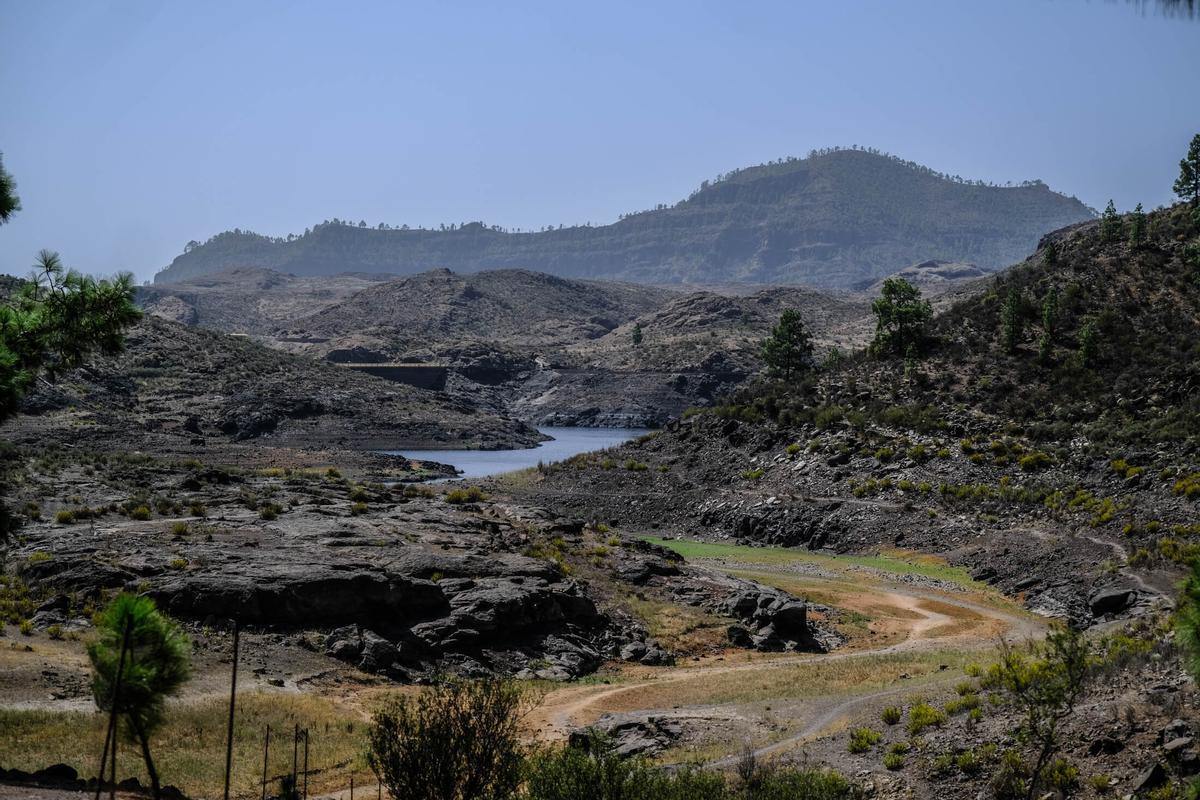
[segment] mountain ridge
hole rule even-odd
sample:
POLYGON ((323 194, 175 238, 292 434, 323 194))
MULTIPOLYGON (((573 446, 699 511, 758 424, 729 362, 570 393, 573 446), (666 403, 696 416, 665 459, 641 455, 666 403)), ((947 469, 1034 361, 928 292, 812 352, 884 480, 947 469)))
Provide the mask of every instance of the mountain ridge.
POLYGON ((462 272, 517 268, 557 275, 664 284, 742 281, 749 283, 798 283, 837 288, 881 276, 923 260, 968 261, 993 270, 1023 259, 1045 232, 1094 217, 1094 212, 1078 200, 1055 192, 1039 181, 1003 187, 955 179, 916 164, 869 150, 833 150, 728 173, 676 204, 630 214, 609 225, 572 227, 513 233, 475 222, 440 230, 356 226, 338 221, 322 223, 299 237, 276 239, 240 230, 219 234, 202 244, 194 242, 155 277, 155 284, 182 281, 230 268, 258 267, 305 276, 355 272, 407 275, 442 267, 462 272))

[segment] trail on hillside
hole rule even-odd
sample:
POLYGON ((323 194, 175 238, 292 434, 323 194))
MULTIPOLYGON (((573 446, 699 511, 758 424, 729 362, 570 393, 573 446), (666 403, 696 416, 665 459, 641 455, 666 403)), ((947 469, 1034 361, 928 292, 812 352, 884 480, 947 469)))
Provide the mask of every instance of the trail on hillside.
MULTIPOLYGON (((890 622, 903 625, 902 640, 885 646, 837 651, 826 654, 800 654, 763 657, 735 664, 709 659, 690 665, 662 669, 612 685, 571 686, 550 692, 531 716, 530 723, 542 740, 562 740, 573 730, 593 723, 609 711, 630 711, 618 702, 622 697, 638 692, 661 690, 733 673, 757 674, 804 665, 870 658, 891 654, 937 650, 950 646, 962 650, 994 648, 1000 636, 1011 641, 1039 637, 1046 626, 1040 621, 1021 613, 1006 611, 992 605, 908 585, 864 584, 861 591, 875 595, 879 604, 900 612, 890 622), (986 622, 963 629, 962 619, 938 609, 948 606, 959 608, 986 622), (939 631, 956 631, 940 636, 939 631)), ((857 706, 896 693, 912 691, 912 687, 902 686, 865 694, 849 694, 805 723, 799 733, 760 749, 763 756, 824 732, 857 706)), ((724 765, 725 758, 714 763, 724 765)))

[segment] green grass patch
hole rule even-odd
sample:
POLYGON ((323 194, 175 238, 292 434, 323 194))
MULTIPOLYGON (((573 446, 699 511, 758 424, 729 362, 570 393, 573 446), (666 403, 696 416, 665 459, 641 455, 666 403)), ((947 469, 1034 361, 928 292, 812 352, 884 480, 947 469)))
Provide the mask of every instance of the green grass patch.
POLYGON ((893 574, 922 576, 948 582, 976 591, 988 591, 989 587, 973 580, 966 570, 949 565, 935 557, 899 552, 874 555, 832 555, 797 549, 769 547, 754 547, 739 545, 648 537, 644 537, 646 541, 674 550, 688 560, 701 560, 705 559, 735 561, 747 564, 786 565, 796 563, 816 564, 834 570, 856 567, 871 569, 893 574))

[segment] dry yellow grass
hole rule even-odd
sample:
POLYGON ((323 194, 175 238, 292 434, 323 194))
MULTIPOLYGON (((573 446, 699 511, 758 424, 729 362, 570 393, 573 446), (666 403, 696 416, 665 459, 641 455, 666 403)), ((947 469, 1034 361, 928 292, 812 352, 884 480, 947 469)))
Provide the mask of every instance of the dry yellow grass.
POLYGON ((741 704, 780 699, 794 699, 822 696, 850 696, 893 686, 907 673, 906 682, 919 683, 922 678, 939 673, 943 664, 958 671, 968 661, 968 654, 955 650, 926 650, 922 651, 877 654, 864 653, 849 657, 816 657, 812 660, 786 665, 763 663, 760 668, 718 669, 697 670, 694 675, 635 686, 606 698, 602 704, 603 711, 632 711, 649 708, 668 708, 675 706, 741 704))
MULTIPOLYGON (((366 722, 359 712, 321 696, 274 693, 240 694, 235 724, 232 794, 245 799, 261 796, 263 735, 267 723, 272 727, 272 738, 268 772, 277 788, 278 777, 291 771, 293 730, 296 724, 310 729, 309 768, 309 792, 337 789, 348 784, 352 773, 361 782, 374 780, 364 762, 366 722)), ((227 699, 213 699, 172 704, 163 728, 153 738, 152 751, 162 782, 178 786, 189 796, 221 796, 223 788, 227 699)), ((61 762, 76 768, 82 776, 95 775, 107 719, 97 712, 0 709, 0 765, 30 770, 61 762)), ((123 742, 118 759, 118 779, 134 776, 149 785, 140 755, 134 745, 123 742)))
POLYGON ((726 630, 731 620, 720 618, 695 608, 652 598, 641 599, 631 595, 624 599, 622 603, 631 613, 645 623, 649 634, 670 650, 686 655, 726 646, 728 642, 726 630))

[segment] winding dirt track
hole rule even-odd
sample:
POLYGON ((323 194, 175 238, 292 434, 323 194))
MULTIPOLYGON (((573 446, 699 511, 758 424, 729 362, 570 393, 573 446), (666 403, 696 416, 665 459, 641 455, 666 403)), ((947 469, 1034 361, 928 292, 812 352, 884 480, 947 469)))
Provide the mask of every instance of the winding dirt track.
MULTIPOLYGON (((655 671, 652 677, 640 678, 614 686, 596 685, 567 687, 550 693, 530 717, 541 738, 551 740, 564 738, 571 730, 592 723, 619 704, 615 703, 625 694, 708 680, 715 676, 733 673, 759 673, 805 664, 825 663, 890 654, 953 647, 966 650, 994 647, 999 635, 1011 641, 1040 637, 1045 625, 1032 617, 946 594, 907 586, 883 585, 876 590, 880 601, 902 612, 906 621, 903 640, 887 646, 822 654, 801 654, 760 659, 738 664, 711 662, 655 671), (958 607, 983 619, 982 630, 972 629, 949 635, 938 635, 939 628, 950 630, 962 621, 934 609, 939 605, 958 607)), ((855 694, 835 699, 832 706, 824 704, 799 732, 756 751, 758 757, 775 754, 826 732, 859 706, 896 694, 913 691, 913 687, 903 686, 866 694, 855 694)), ((727 766, 733 764, 734 756, 712 762, 712 766, 727 766)))

